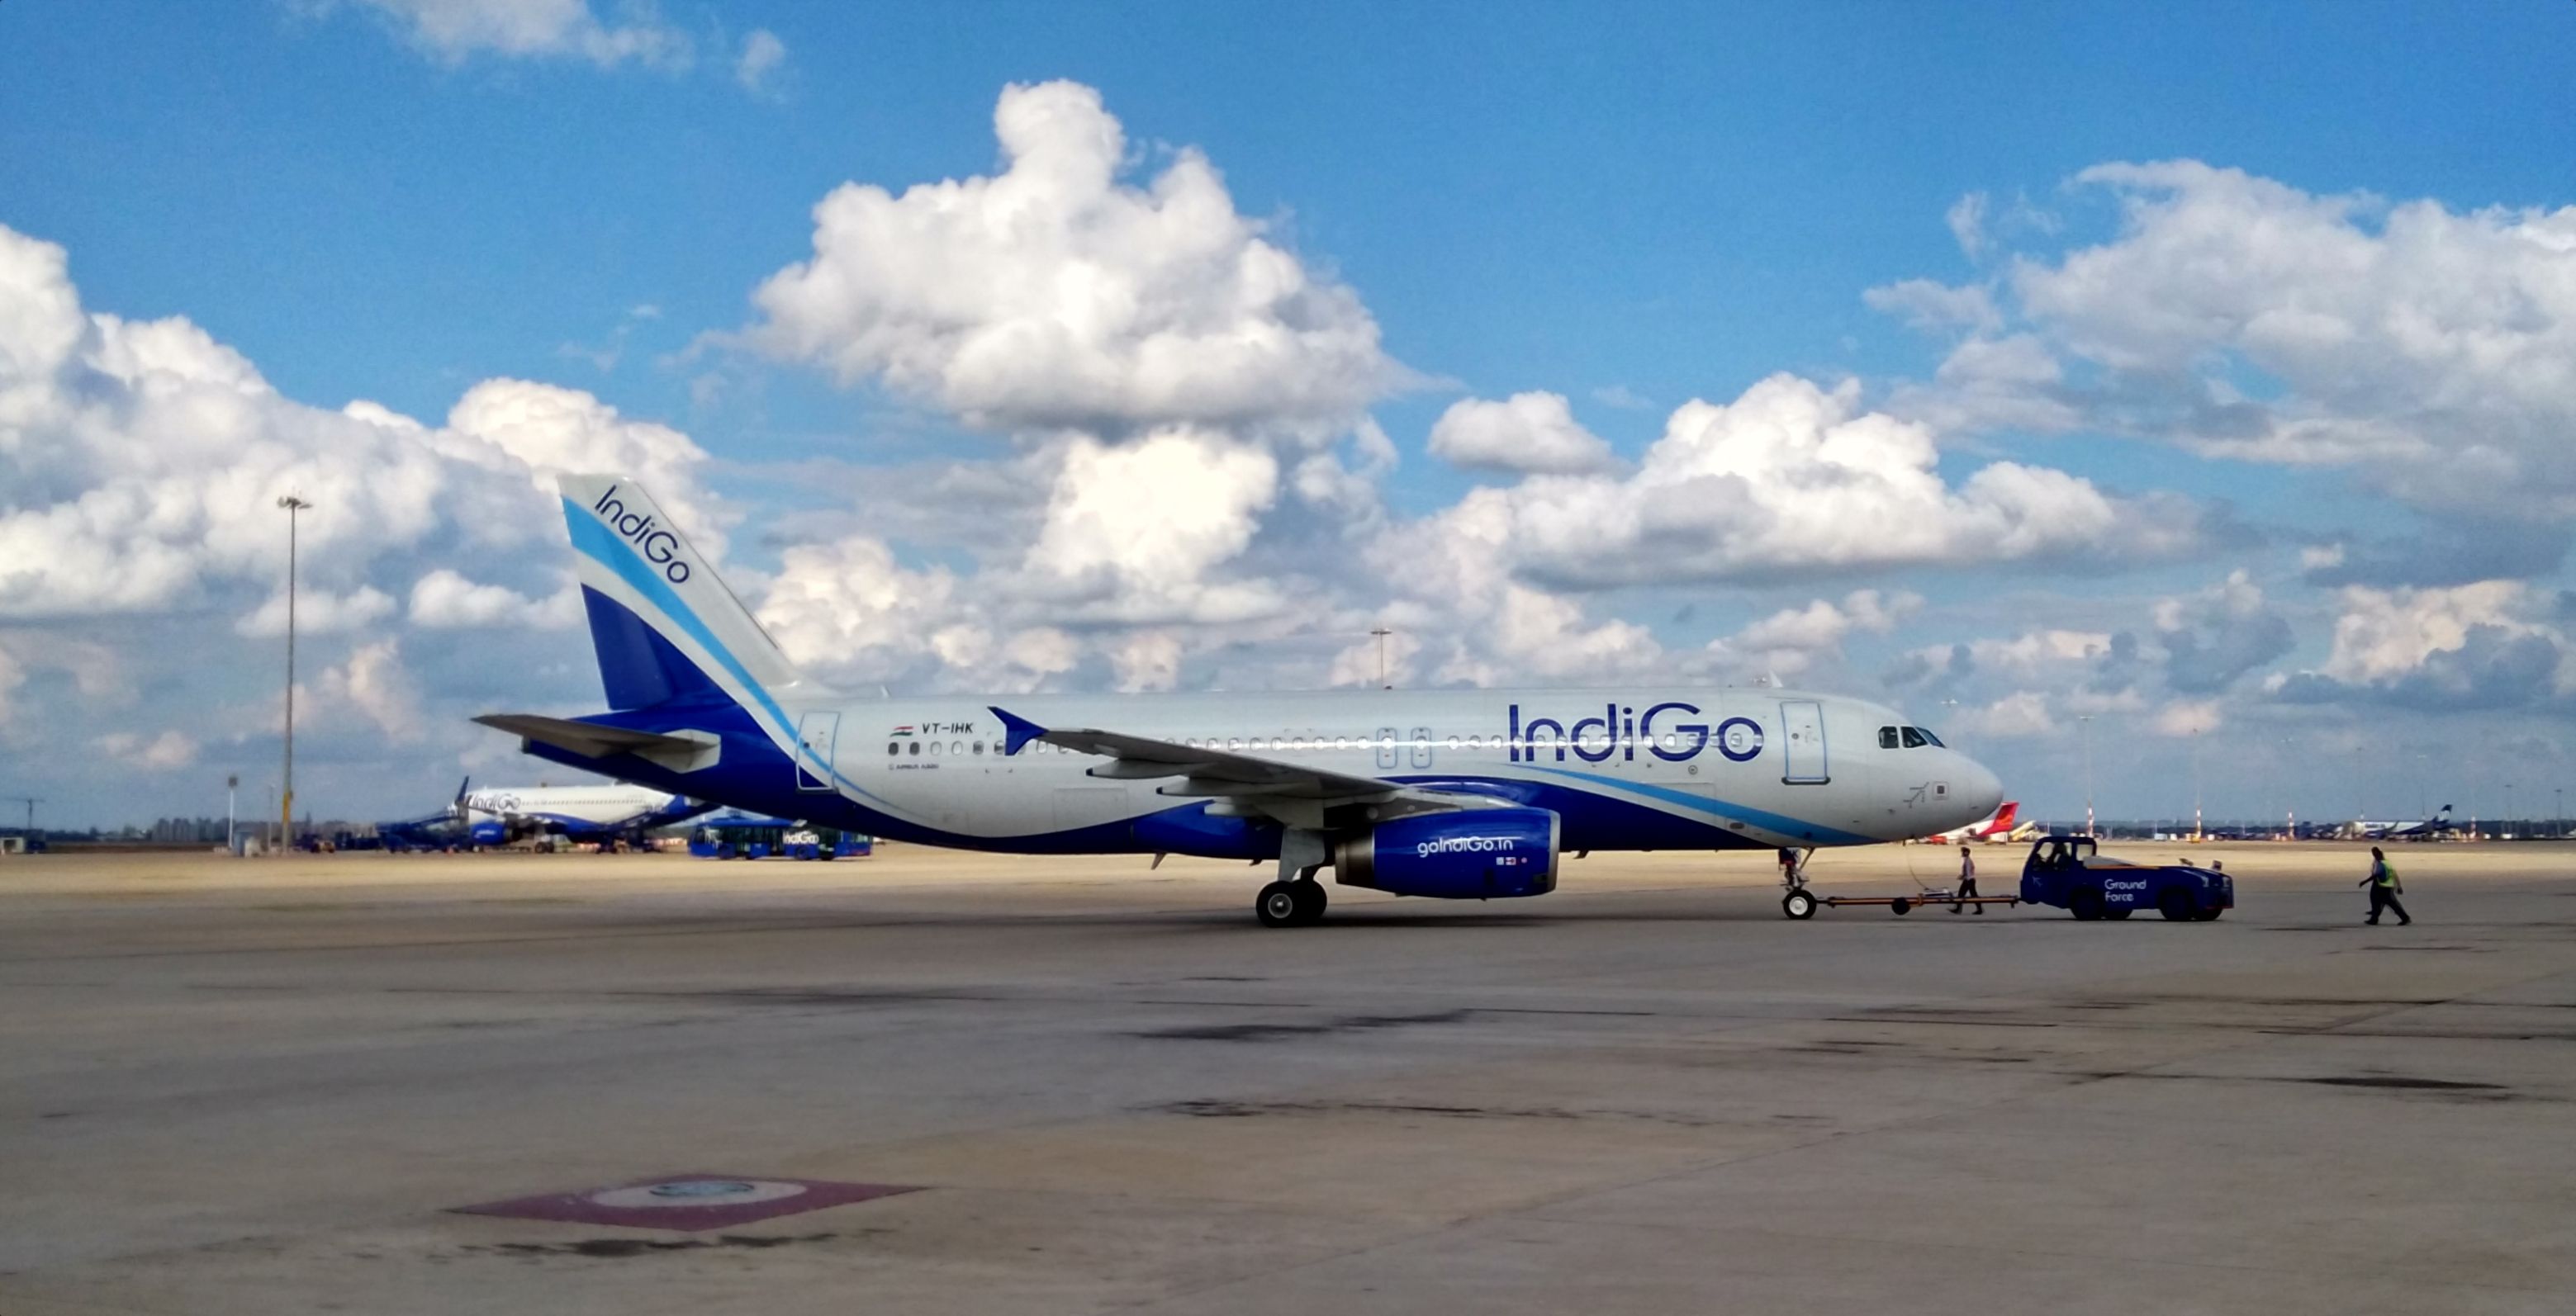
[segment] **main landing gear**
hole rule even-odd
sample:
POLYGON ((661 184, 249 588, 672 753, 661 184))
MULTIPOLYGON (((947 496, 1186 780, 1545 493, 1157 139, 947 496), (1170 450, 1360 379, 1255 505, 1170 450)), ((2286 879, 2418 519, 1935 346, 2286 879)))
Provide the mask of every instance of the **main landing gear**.
POLYGON ((1315 878, 1328 861, 1329 849, 1323 833, 1305 829, 1288 829, 1282 837, 1277 880, 1263 887, 1256 898, 1256 913, 1262 925, 1273 928, 1313 924, 1323 917, 1327 903, 1325 889, 1315 878))
POLYGON ((1328 901, 1325 888, 1310 876, 1294 880, 1274 881, 1261 889, 1256 901, 1256 911, 1260 922, 1267 927, 1301 926, 1319 921, 1324 915, 1328 901))

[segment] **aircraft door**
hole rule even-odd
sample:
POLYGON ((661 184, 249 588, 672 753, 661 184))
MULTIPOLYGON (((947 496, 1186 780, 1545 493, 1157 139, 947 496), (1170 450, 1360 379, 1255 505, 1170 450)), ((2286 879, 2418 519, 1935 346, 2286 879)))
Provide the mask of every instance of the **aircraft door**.
POLYGON ((840 717, 838 712, 812 711, 801 715, 798 725, 799 751, 794 767, 797 790, 805 792, 823 792, 834 790, 830 777, 840 717))
POLYGON ((1792 700, 1781 702, 1784 766, 1782 780, 1788 784, 1824 784, 1830 780, 1821 706, 1817 701, 1792 700))

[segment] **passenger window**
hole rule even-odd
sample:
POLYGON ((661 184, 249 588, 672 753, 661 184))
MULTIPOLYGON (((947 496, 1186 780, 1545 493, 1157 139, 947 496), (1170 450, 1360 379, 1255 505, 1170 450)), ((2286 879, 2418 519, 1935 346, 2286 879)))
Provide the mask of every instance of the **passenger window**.
POLYGON ((984 753, 984 742, 978 740, 971 743, 971 752, 975 755, 979 756, 984 753))
POLYGON ((1903 748, 1915 748, 1925 746, 1927 742, 1919 729, 1911 726, 1901 728, 1903 748))
POLYGON ((921 742, 915 741, 910 743, 908 753, 912 756, 919 756, 921 752, 921 742))
POLYGON ((891 757, 900 753, 900 747, 898 743, 894 742, 889 742, 888 747, 888 752, 891 757))
POLYGON ((1879 747, 1883 749, 1899 749, 1898 729, 1893 726, 1882 726, 1878 731, 1878 737, 1879 747))

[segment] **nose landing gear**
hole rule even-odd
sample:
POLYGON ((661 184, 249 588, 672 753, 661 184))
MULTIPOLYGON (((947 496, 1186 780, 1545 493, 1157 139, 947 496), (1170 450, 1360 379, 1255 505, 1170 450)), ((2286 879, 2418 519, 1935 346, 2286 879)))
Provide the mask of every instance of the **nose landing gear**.
POLYGON ((1818 907, 1818 900, 1806 887, 1804 871, 1814 852, 1813 848, 1793 849, 1784 847, 1780 852, 1783 885, 1787 889, 1781 902, 1784 915, 1792 920, 1805 920, 1813 917, 1818 907))

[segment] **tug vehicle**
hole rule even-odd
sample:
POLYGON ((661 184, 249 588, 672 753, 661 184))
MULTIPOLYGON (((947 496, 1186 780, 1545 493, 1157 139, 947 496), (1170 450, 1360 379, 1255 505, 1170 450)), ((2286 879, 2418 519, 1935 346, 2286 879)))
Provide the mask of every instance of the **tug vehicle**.
POLYGON ((2067 909, 2078 921, 2122 920, 2141 909, 2153 909, 2170 921, 2214 921, 2234 904, 2232 879, 2221 870, 2186 864, 2151 865, 2100 855, 2094 838, 2077 835, 2051 835, 2036 840, 2026 860, 2018 898, 2026 902, 2067 909))

